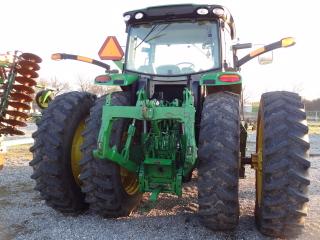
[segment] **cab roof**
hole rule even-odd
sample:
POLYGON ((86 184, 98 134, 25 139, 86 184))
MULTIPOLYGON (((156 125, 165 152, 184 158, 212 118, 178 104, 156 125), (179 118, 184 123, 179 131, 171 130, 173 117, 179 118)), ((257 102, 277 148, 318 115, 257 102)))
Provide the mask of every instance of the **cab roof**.
POLYGON ((126 12, 122 15, 125 17, 127 26, 130 25, 140 24, 153 22, 189 20, 191 19, 198 20, 206 20, 219 19, 229 25, 231 31, 231 35, 234 40, 235 36, 235 26, 233 18, 231 14, 227 8, 223 6, 219 5, 195 4, 178 4, 176 5, 167 5, 155 6, 126 12), (223 9, 224 13, 221 17, 213 13, 213 9, 223 9), (196 12, 200 9, 207 9, 208 13, 203 15, 196 12), (138 19, 134 16, 139 13, 142 13, 138 19))

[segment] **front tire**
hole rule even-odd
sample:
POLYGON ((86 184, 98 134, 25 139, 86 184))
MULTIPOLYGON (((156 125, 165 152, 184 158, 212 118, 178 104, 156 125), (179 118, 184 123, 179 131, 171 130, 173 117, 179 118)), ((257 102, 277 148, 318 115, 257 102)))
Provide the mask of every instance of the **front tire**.
POLYGON ((240 132, 239 95, 228 92, 221 92, 207 96, 203 105, 199 141, 199 162, 198 196, 200 221, 207 227, 213 230, 232 230, 238 225, 239 218, 238 182, 239 174, 240 132))
POLYGON ((46 202, 50 206, 56 210, 65 213, 77 213, 87 209, 88 207, 84 200, 84 194, 82 193, 79 185, 77 169, 79 158, 76 157, 80 154, 80 146, 76 143, 81 141, 80 137, 83 126, 82 124, 89 113, 89 109, 93 104, 95 96, 91 94, 83 92, 70 92, 58 96, 50 103, 48 108, 44 110, 40 121, 37 123, 38 129, 33 135, 35 143, 30 149, 33 154, 33 160, 29 163, 33 168, 33 173, 31 177, 36 180, 36 185, 35 189, 39 191, 41 196, 46 202))
MULTIPOLYGON (((84 138, 84 141, 82 149, 83 153, 83 157, 80 163, 81 167, 81 173, 80 178, 83 183, 82 187, 82 191, 86 193, 86 202, 90 204, 90 208, 96 213, 103 217, 117 217, 128 216, 137 206, 141 199, 142 195, 139 191, 138 179, 134 173, 130 173, 116 164, 106 159, 104 160, 94 158, 91 152, 97 148, 97 141, 101 124, 102 108, 106 101, 106 95, 97 100, 95 104, 90 111, 90 116, 86 119, 86 125, 87 127, 83 134, 84 138)), ((127 129, 128 121, 123 119, 115 121, 113 125, 110 142, 111 146, 116 145, 118 149, 121 149, 121 141, 127 129)), ((130 106, 130 94, 127 92, 114 92, 112 94, 111 101, 112 105, 119 106, 130 106)))
POLYGON ((306 204, 308 201, 307 193, 310 182, 308 178, 308 170, 311 164, 308 160, 308 150, 310 146, 308 140, 308 128, 306 122, 306 115, 301 98, 298 94, 289 92, 270 92, 262 95, 259 109, 257 139, 257 160, 261 162, 256 166, 256 204, 255 211, 256 223, 259 229, 263 234, 274 237, 295 237, 300 234, 304 223, 304 219, 307 214, 307 208, 306 204))

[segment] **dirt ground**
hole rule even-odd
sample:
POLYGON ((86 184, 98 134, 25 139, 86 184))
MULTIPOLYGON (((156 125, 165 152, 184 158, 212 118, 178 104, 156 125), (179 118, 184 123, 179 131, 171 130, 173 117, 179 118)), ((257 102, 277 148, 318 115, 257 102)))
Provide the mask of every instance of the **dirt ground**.
MULTIPOLYGON (((247 178, 240 181, 240 195, 241 213, 239 227, 233 232, 224 233, 218 232, 213 232, 200 225, 197 216, 197 191, 195 178, 184 187, 183 194, 181 198, 166 194, 161 194, 158 202, 154 204, 148 201, 146 195, 140 207, 130 217, 112 220, 98 217, 89 212, 77 217, 63 215, 46 206, 37 192, 33 190, 34 183, 30 178, 32 171, 28 164, 32 157, 28 150, 31 145, 22 145, 10 148, 6 157, 6 166, 0 173, 0 240, 19 239, 268 239, 258 232, 254 224, 254 171, 247 167, 246 172, 247 178)), ((306 221, 304 233, 298 239, 319 239, 320 233, 320 156, 315 156, 310 159, 312 163, 310 174, 311 179, 309 213, 306 221)), ((311 141, 312 149, 319 150, 320 134, 310 138, 317 140, 315 146, 311 141)))

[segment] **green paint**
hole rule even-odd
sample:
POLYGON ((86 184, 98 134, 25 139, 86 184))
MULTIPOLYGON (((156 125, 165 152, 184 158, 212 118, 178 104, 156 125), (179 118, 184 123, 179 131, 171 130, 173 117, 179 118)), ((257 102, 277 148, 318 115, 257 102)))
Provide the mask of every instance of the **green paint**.
POLYGON ((136 106, 111 106, 111 96, 107 98, 102 115, 102 123, 98 139, 98 147, 93 153, 95 157, 103 160, 107 159, 116 163, 130 171, 134 172, 138 175, 140 188, 140 192, 152 192, 151 199, 156 200, 158 195, 162 192, 175 194, 181 196, 182 192, 182 176, 188 176, 195 166, 197 155, 197 149, 195 139, 195 131, 194 127, 195 119, 195 109, 193 105, 194 101, 190 91, 185 88, 183 101, 175 100, 170 103, 148 99, 144 90, 137 91, 138 98, 136 106), (115 145, 110 147, 109 141, 111 133, 113 122, 120 118, 125 118, 132 119, 132 123, 128 127, 126 140, 123 148, 120 153, 115 145), (149 129, 142 133, 140 137, 140 143, 133 144, 133 139, 135 135, 136 125, 136 121, 148 122, 149 129), (133 158, 132 149, 140 150, 142 153, 139 158, 133 158))
POLYGON ((124 64, 123 60, 119 60, 121 61, 113 61, 116 66, 122 71, 123 70, 123 66, 124 64))
POLYGON ((160 193, 160 189, 155 189, 152 193, 150 197, 150 200, 153 202, 155 202, 157 199, 160 193))
POLYGON ((237 84, 241 84, 242 82, 242 80, 240 74, 236 72, 213 72, 211 73, 207 73, 202 75, 200 79, 200 85, 213 86, 231 85, 237 84), (224 82, 219 80, 219 76, 226 74, 239 75, 241 80, 236 82, 224 82))
MULTIPOLYGON (((0 70, 2 70, 2 72, 5 72, 5 68, 9 68, 11 67, 10 63, 4 61, 0 61, 0 68, 1 68, 0 70)), ((1 74, 0 77, 0 84, 3 84, 5 80, 6 79, 2 78, 1 74)))
POLYGON ((49 102, 51 102, 54 96, 54 94, 52 90, 44 90, 43 94, 40 97, 39 101, 41 105, 45 108, 47 108, 49 104, 49 102))
POLYGON ((4 89, 4 90, 0 97, 0 116, 3 117, 4 117, 6 109, 7 111, 9 100, 9 96, 13 87, 16 75, 17 75, 16 68, 16 63, 15 63, 17 58, 16 51, 12 63, 6 62, 0 62, 0 68, 2 68, 2 71, 5 72, 5 70, 8 70, 8 75, 5 77, 6 79, 0 79, 0 82, 3 83, 6 81, 6 85, 7 85, 4 89))

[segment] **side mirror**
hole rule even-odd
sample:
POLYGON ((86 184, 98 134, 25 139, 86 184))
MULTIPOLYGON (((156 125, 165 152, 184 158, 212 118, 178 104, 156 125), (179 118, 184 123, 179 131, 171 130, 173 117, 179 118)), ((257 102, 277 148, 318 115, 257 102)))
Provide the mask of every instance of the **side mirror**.
POLYGON ((259 64, 263 65, 270 64, 273 62, 273 52, 271 51, 258 56, 258 60, 259 64))
MULTIPOLYGON (((271 64, 273 61, 273 51, 268 51, 270 52, 266 52, 260 55, 258 55, 258 63, 261 65, 271 64)), ((254 47, 254 49, 259 49, 265 46, 266 45, 260 44, 255 44, 254 47)))

